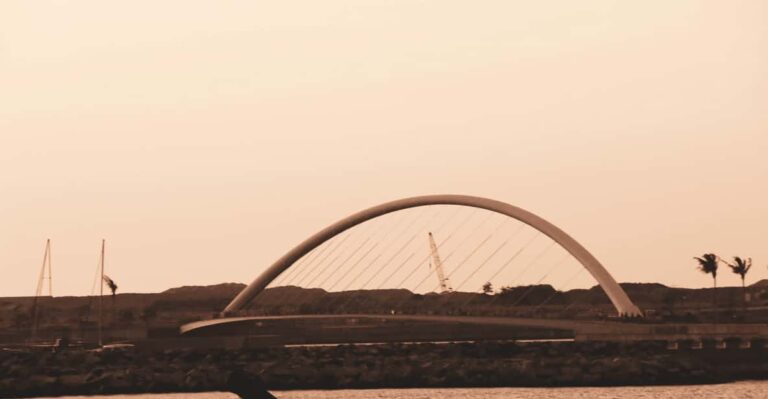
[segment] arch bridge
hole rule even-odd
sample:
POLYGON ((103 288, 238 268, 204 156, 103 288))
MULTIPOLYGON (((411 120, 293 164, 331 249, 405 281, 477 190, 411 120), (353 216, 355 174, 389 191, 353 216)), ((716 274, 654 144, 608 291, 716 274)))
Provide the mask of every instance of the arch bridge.
MULTIPOLYGON (((424 207, 436 205, 453 205, 481 209, 497 213, 526 224, 556 242, 576 260, 594 278, 610 300, 618 315, 625 316, 642 316, 642 312, 630 299, 626 293, 606 269, 590 252, 564 231, 542 218, 526 210, 507 203, 487 198, 463 195, 426 195, 396 200, 366 209, 348 216, 312 235, 279 258, 244 289, 226 306, 222 313, 225 318, 193 323, 182 328, 183 333, 214 325, 219 325, 227 321, 226 316, 236 314, 244 309, 279 276, 287 271, 300 259, 318 247, 340 234, 364 222, 395 212, 411 208, 424 207)), ((241 322, 242 318, 232 317, 232 322, 241 322)))

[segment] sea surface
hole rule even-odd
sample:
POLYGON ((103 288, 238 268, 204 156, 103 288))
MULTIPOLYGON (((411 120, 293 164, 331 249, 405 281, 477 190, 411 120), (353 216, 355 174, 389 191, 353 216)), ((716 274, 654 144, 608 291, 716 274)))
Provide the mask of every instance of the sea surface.
MULTIPOLYGON (((271 392, 279 399, 444 399, 500 399, 504 398, 521 399, 644 399, 761 399, 768 398, 768 381, 750 381, 725 384, 711 385, 676 386, 563 388, 480 388, 412 389, 337 390, 333 391, 277 391, 271 392)), ((179 394, 155 394, 99 396, 98 398, 115 399, 237 399, 237 395, 221 392, 207 392, 209 393, 179 394)), ((67 399, 84 398, 97 398, 98 397, 73 396, 67 399)))

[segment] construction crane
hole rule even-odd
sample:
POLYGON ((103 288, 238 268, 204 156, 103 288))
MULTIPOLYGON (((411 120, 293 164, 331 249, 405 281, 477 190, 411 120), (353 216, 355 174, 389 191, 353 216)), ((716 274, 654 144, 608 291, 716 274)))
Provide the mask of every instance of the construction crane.
POLYGON ((430 263, 430 270, 433 263, 434 263, 435 268, 438 279, 440 289, 442 293, 451 292, 452 290, 449 283, 448 279, 445 275, 441 259, 439 255, 437 246, 434 240, 433 234, 429 231, 428 237, 432 261, 430 263))

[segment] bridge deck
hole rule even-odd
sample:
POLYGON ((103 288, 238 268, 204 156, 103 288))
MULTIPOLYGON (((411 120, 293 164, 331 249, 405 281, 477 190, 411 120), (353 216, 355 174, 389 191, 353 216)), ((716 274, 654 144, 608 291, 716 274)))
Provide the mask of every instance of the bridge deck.
POLYGON ((469 324, 481 326, 485 325, 534 327, 573 331, 577 340, 630 341, 652 340, 707 339, 705 338, 722 339, 734 337, 745 338, 768 338, 768 325, 764 324, 676 324, 638 323, 619 321, 609 321, 541 319, 516 317, 460 316, 397 315, 353 314, 340 314, 338 315, 307 315, 227 317, 193 322, 180 326, 180 333, 184 334, 227 324, 232 324, 274 320, 367 319, 424 322, 469 324))
POLYGON ((184 334, 223 325, 275 320, 294 320, 367 319, 422 322, 473 324, 471 325, 517 326, 567 330, 573 331, 577 340, 631 341, 652 340, 712 339, 743 338, 749 339, 756 338, 768 339, 768 325, 764 324, 676 324, 638 323, 619 321, 602 321, 497 317, 426 315, 413 315, 336 314, 332 315, 299 315, 230 317, 193 322, 180 327, 180 332, 184 334))
POLYGON ((368 319, 447 323, 456 323, 480 325, 525 326, 580 331, 600 331, 603 326, 617 324, 610 322, 569 320, 499 317, 451 316, 409 315, 344 314, 335 314, 331 315, 294 315, 272 316, 249 316, 220 318, 189 323, 181 326, 180 330, 182 334, 196 330, 224 324, 238 323, 256 321, 280 320, 335 319, 368 319))

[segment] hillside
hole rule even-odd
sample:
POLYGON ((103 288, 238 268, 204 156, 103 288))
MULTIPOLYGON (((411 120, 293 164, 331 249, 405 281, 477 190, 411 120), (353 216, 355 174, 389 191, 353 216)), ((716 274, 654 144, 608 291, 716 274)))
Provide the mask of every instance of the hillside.
MULTIPOLYGON (((463 292, 416 294, 404 289, 360 290, 340 292, 328 292, 320 288, 308 289, 290 286, 268 289, 255 299, 247 313, 255 315, 361 313, 456 314, 559 318, 599 318, 614 314, 614 309, 600 286, 559 292, 549 285, 504 287, 493 295, 463 292)), ((246 285, 235 283, 223 283, 209 286, 183 286, 152 294, 121 294, 104 297, 104 313, 107 325, 128 335, 153 335, 152 331, 163 330, 167 334, 174 334, 182 323, 215 317, 246 285)), ((712 318, 713 289, 691 289, 667 287, 661 284, 621 283, 629 296, 643 310, 651 310, 656 316, 672 320, 706 320, 712 318)), ((39 327, 41 331, 79 331, 84 335, 91 334, 96 328, 99 301, 94 297, 43 297, 38 300, 39 327)), ((20 298, 0 298, 0 342, 4 336, 23 337, 31 331, 34 299, 30 297, 20 298)), ((741 287, 723 287, 717 289, 718 319, 738 320, 744 302, 741 287)), ((763 280, 747 288, 749 306, 764 307, 768 302, 768 284, 763 280)), ((768 316, 755 311, 750 313, 750 321, 768 320, 768 316)))
POLYGON ((225 297, 233 297, 247 286, 241 283, 221 283, 221 284, 202 286, 183 286, 169 289, 159 293, 163 295, 181 297, 225 297))

